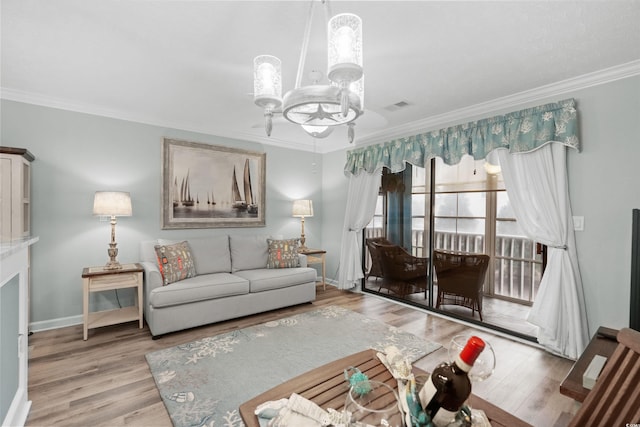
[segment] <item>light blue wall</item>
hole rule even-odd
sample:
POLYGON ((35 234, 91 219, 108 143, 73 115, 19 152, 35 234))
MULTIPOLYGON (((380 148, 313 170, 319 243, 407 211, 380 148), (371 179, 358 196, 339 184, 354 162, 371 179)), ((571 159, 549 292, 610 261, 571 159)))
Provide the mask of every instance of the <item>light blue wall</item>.
MULTIPOLYGON (((31 322, 45 322, 57 319, 61 324, 78 322, 77 316, 82 314, 82 289, 81 274, 83 267, 103 265, 108 260, 107 249, 110 238, 110 224, 92 216, 93 195, 96 190, 123 190, 132 193, 133 217, 118 218, 116 233, 119 251, 118 259, 121 263, 137 261, 139 241, 159 237, 176 238, 218 234, 277 234, 294 237, 300 235, 300 220, 291 216, 292 199, 311 198, 317 206, 322 206, 322 158, 311 153, 189 132, 2 100, 2 145, 27 148, 36 156, 32 169, 32 233, 40 237, 32 252, 31 322), (186 230, 161 230, 161 144, 163 136, 173 138, 252 150, 266 153, 266 228, 233 228, 186 230)), ((308 245, 321 247, 322 209, 306 221, 305 230, 308 245)), ((104 292, 91 302, 94 309, 114 308, 114 292, 104 292)), ((119 296, 125 306, 131 303, 132 293, 119 290, 119 296)))
POLYGON ((640 208, 640 75, 608 84, 585 89, 572 94, 577 101, 580 120, 580 136, 583 148, 581 153, 570 153, 568 160, 569 182, 573 213, 585 217, 585 231, 576 233, 578 254, 587 303, 587 313, 592 335, 600 325, 618 328, 629 325, 632 208, 640 208))
MULTIPOLYGON (((139 240, 156 237, 193 236, 203 234, 265 232, 297 237, 300 231, 299 221, 290 216, 291 199, 309 197, 313 198, 315 215, 305 221, 307 245, 327 249, 327 276, 336 281, 348 181, 343 172, 347 150, 319 155, 212 136, 186 132, 7 101, 2 101, 2 145, 28 148, 37 157, 33 169, 33 231, 41 239, 33 248, 32 321, 45 321, 81 314, 81 267, 106 263, 110 227, 91 216, 92 197, 96 190, 108 188, 127 190, 132 193, 134 216, 118 220, 117 238, 121 261, 136 261, 139 240), (160 231, 161 137, 169 137, 267 152, 267 225, 265 229, 222 229, 179 231, 160 231)), ((576 99, 580 117, 582 152, 568 152, 568 171, 573 213, 585 217, 585 230, 576 234, 579 259, 585 291, 591 334, 601 325, 618 328, 628 325, 629 309, 631 209, 640 207, 640 75, 622 80, 487 114, 491 116, 571 97, 576 99)), ((113 304, 110 294, 104 301, 93 301, 98 306, 113 304)))

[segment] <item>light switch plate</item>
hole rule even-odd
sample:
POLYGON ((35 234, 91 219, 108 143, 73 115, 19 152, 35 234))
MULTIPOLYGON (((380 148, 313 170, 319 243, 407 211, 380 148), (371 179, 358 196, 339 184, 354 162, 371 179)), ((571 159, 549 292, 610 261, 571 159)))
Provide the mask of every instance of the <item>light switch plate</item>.
POLYGON ((584 216, 573 216, 574 230, 577 231, 584 231, 584 216))

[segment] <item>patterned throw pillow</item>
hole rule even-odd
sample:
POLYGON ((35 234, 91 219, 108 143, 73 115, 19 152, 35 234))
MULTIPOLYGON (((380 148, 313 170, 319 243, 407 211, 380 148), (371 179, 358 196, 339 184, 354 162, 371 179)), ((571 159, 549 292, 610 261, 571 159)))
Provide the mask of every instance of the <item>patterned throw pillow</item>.
POLYGON ((267 239, 268 247, 268 259, 267 268, 288 268, 299 267, 300 263, 299 262, 298 251, 299 239, 275 240, 271 239, 267 239))
POLYGON ((157 245, 154 247, 156 252, 159 268, 163 279, 163 284, 166 285, 192 277, 196 276, 195 264, 187 241, 168 245, 157 245))

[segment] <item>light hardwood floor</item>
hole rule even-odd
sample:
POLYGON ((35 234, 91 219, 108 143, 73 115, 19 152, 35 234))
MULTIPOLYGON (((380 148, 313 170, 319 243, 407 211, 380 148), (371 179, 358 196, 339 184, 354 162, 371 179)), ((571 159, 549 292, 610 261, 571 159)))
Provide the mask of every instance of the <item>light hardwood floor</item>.
MULTIPOLYGON (((158 340, 152 340, 147 328, 141 330, 133 323, 90 330, 88 342, 82 340, 82 325, 35 333, 29 337, 29 398, 33 403, 27 422, 27 426, 171 426, 171 422, 154 382, 144 356, 148 352, 307 311, 329 305, 339 305, 444 345, 441 349, 416 362, 417 367, 430 371, 440 362, 446 359, 446 346, 454 335, 473 332, 472 328, 416 309, 394 303, 375 296, 341 291, 329 285, 325 292, 318 286, 316 302, 170 334, 158 340)), ((495 336, 483 331, 482 335, 490 338, 497 355, 497 367, 494 375, 482 383, 474 384, 473 389, 475 393, 534 425, 542 427, 564 427, 567 419, 577 409, 573 401, 559 393, 559 384, 572 366, 572 362, 549 354, 542 350, 501 337, 495 336)))
MULTIPOLYGON (((483 321, 488 325, 496 326, 522 334, 535 337, 537 333, 537 328, 526 320, 529 314, 531 307, 526 305, 501 299, 484 296, 482 304, 483 321)), ((480 318, 476 312, 473 316, 470 308, 454 305, 441 305, 443 311, 452 313, 470 319, 478 320, 480 318)), ((429 304, 423 292, 418 292, 404 297, 410 302, 419 306, 428 307, 429 304)), ((373 277, 368 280, 366 285, 368 290, 377 291, 380 287, 380 279, 373 277)), ((383 295, 389 295, 388 291, 382 288, 380 292, 383 295)), ((437 295, 437 285, 434 289, 434 300, 437 295)))

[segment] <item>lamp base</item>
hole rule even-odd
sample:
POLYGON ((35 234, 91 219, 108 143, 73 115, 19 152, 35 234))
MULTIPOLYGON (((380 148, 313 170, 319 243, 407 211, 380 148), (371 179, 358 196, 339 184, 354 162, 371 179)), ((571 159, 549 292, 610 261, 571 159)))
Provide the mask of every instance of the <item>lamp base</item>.
POLYGON ((104 269, 109 270, 123 269, 122 268, 122 266, 116 259, 118 253, 117 244, 116 242, 112 242, 110 243, 109 244, 108 254, 110 258, 110 259, 105 266, 104 269))
POLYGON ((114 270, 121 269, 123 268, 121 264, 117 261, 109 261, 104 267, 105 270, 114 270))
POLYGON ((304 250, 308 249, 305 244, 306 238, 305 240, 304 227, 304 218, 302 221, 302 227, 303 227, 301 236, 299 240, 300 242, 298 248, 300 250, 304 250))

